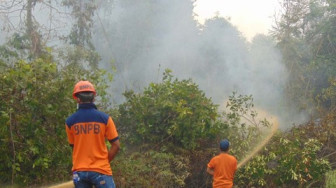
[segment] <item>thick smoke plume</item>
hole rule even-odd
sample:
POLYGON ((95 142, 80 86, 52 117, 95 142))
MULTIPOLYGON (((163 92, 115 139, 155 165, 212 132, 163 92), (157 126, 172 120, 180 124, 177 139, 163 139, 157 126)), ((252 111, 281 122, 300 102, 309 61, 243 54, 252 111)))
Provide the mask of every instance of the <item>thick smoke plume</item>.
MULTIPOLYGON (((111 91, 114 95, 115 102, 120 104, 123 100, 121 94, 128 89, 139 91, 151 82, 159 82, 164 69, 168 68, 173 71, 173 75, 180 79, 191 78, 204 90, 207 96, 212 98, 215 103, 222 105, 229 95, 235 91, 240 94, 252 94, 256 105, 279 117, 280 127, 287 127, 291 124, 304 120, 304 115, 297 115, 295 108, 287 106, 284 96, 284 90, 287 78, 287 70, 281 62, 281 55, 270 37, 263 35, 257 35, 251 42, 247 41, 237 29, 228 20, 218 17, 208 20, 200 26, 193 16, 193 4, 190 0, 152 1, 143 1, 117 0, 112 3, 104 4, 105 9, 100 11, 97 18, 94 40, 97 49, 102 56, 105 63, 112 59, 116 68, 115 79, 112 85, 111 91)), ((108 68, 108 64, 103 65, 108 68)))
MULTIPOLYGON (((107 1, 94 1, 97 5, 97 11, 93 19, 92 40, 98 53, 103 57, 99 67, 111 70, 115 67, 114 80, 109 91, 113 94, 113 104, 119 104, 124 102, 123 92, 130 89, 141 92, 151 82, 160 82, 162 78, 162 72, 168 68, 172 70, 172 74, 181 80, 190 78, 199 85, 202 90, 216 103, 223 106, 229 95, 235 92, 239 94, 253 95, 254 103, 259 107, 279 117, 280 127, 287 128, 293 123, 301 123, 305 118, 304 114, 299 114, 294 106, 289 106, 284 94, 287 78, 287 71, 281 60, 281 55, 271 37, 263 35, 256 35, 250 42, 225 18, 217 17, 207 20, 202 26, 198 23, 193 12, 194 4, 191 0, 159 0, 155 1, 139 0, 117 0, 107 1)), ((57 22, 62 30, 53 29, 52 31, 59 31, 58 36, 65 36, 70 30, 74 20, 58 17, 47 21, 44 10, 42 5, 34 9, 34 15, 41 25, 47 26, 57 22)), ((60 4, 54 3, 56 8, 65 12, 71 12, 60 4)), ((48 43, 57 46, 58 42, 52 37, 48 43)), ((51 36, 49 28, 47 36, 51 36)))

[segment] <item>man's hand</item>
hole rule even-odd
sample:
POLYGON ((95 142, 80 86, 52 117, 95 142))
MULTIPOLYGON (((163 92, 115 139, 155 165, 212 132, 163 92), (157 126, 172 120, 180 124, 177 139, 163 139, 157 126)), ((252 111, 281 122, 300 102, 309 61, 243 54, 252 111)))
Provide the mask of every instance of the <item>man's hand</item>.
POLYGON ((212 175, 214 174, 214 170, 208 167, 207 168, 207 172, 212 175))
POLYGON ((111 143, 111 147, 109 151, 108 152, 108 158, 109 162, 111 162, 119 151, 120 149, 120 144, 119 140, 117 140, 111 143))

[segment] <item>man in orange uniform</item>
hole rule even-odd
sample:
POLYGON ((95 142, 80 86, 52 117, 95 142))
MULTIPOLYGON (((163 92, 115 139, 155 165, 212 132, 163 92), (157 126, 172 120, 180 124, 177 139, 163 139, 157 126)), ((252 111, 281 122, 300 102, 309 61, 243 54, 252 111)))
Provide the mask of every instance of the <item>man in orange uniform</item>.
POLYGON ((115 188, 110 163, 118 152, 120 148, 119 137, 114 123, 111 117, 104 113, 105 112, 98 111, 94 103, 93 104, 96 93, 94 86, 88 81, 80 81, 74 86, 73 97, 78 103, 78 110, 66 119, 66 131, 69 144, 73 149, 72 158, 73 166, 72 168, 74 184, 76 188, 92 188, 93 184, 97 188, 115 188), (104 140, 107 139, 111 144, 111 148, 108 150, 104 140))
POLYGON ((234 175, 237 169, 237 161, 235 157, 231 155, 228 154, 230 142, 226 139, 225 139, 221 141, 220 142, 220 147, 221 153, 211 159, 207 166, 207 172, 212 175, 213 175, 213 188, 232 188, 233 184, 234 175))

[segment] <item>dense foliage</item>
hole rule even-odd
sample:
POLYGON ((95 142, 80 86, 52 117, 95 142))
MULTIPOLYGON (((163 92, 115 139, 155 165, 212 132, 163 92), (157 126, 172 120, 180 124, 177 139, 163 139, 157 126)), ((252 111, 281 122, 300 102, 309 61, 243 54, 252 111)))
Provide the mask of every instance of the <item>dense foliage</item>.
POLYGON ((129 154, 123 153, 119 154, 120 156, 114 161, 112 166, 114 171, 114 177, 117 187, 146 187, 150 188, 161 187, 185 187, 185 180, 189 175, 188 167, 191 166, 187 158, 172 153, 166 152, 161 152, 150 150, 149 151, 135 152, 126 152, 129 154))
MULTIPOLYGON (((11 43, 1 48, 0 57, 2 64, 0 72, 0 80, 1 86, 0 97, 2 98, 0 108, 0 118, 1 126, 0 133, 1 137, 0 146, 2 155, 0 169, 0 181, 3 183, 14 182, 17 184, 35 184, 48 183, 51 181, 63 180, 69 178, 69 169, 71 169, 71 150, 67 143, 64 123, 66 117, 76 110, 76 105, 70 96, 75 82, 81 79, 91 79, 93 83, 97 82, 97 91, 103 91, 106 86, 104 80, 104 71, 88 71, 79 67, 74 68, 70 65, 62 67, 58 67, 51 53, 51 49, 45 49, 45 52, 38 58, 29 60, 21 59, 22 52, 12 45, 20 42, 25 43, 25 40, 15 41, 24 38, 15 37, 11 43), (59 174, 56 178, 54 174, 59 174)), ((106 101, 106 93, 100 92, 101 101, 106 101)))
POLYGON ((217 106, 212 103, 210 99, 206 98, 204 92, 198 89, 197 85, 190 80, 181 80, 183 81, 174 80, 170 74, 169 69, 164 73, 163 82, 158 84, 153 83, 141 94, 137 94, 131 91, 125 93, 126 102, 119 107, 120 116, 118 119, 118 124, 123 125, 122 130, 128 133, 125 139, 131 143, 136 145, 141 144, 151 144, 151 147, 157 148, 168 147, 181 147, 187 149, 194 149, 200 146, 200 141, 205 138, 214 137, 220 127, 216 127, 214 123, 217 117, 217 106))
POLYGON ((336 5, 334 0, 306 0, 302 1, 296 0, 285 0, 283 3, 283 12, 273 32, 274 36, 277 40, 279 48, 282 52, 284 62, 290 72, 289 81, 287 85, 287 93, 302 109, 306 110, 315 111, 314 104, 318 104, 322 108, 332 108, 334 99, 330 98, 325 95, 334 88, 333 83, 336 69, 335 58, 336 34, 335 36, 336 24, 336 16, 335 7, 336 5), (323 100, 317 101, 318 98, 323 98, 323 100))
MULTIPOLYGON (((191 80, 182 80, 174 79, 169 70, 166 70, 161 83, 152 83, 141 93, 136 93, 129 91, 125 93, 126 102, 120 105, 118 112, 114 117, 117 125, 121 125, 119 129, 122 138, 126 139, 124 153, 115 161, 116 168, 120 170, 122 174, 127 174, 127 178, 132 179, 132 184, 131 184, 117 172, 117 177, 122 179, 116 179, 118 184, 123 185, 144 185, 143 179, 136 179, 136 177, 151 177, 151 181, 144 187, 153 187, 163 181, 158 177, 151 175, 151 171, 146 172, 147 167, 156 166, 156 163, 161 162, 171 155, 175 156, 165 169, 166 173, 183 173, 165 186, 181 187, 180 186, 188 187, 211 186, 211 179, 205 172, 206 165, 213 156, 218 153, 218 144, 219 140, 225 137, 230 139, 233 146, 232 153, 242 159, 256 144, 251 143, 258 143, 262 137, 262 133, 261 128, 270 126, 270 124, 266 119, 260 120, 257 119, 258 114, 253 108, 253 100, 251 96, 238 95, 234 93, 229 98, 227 105, 227 110, 221 114, 217 108, 191 80), (154 153, 158 152, 164 158, 158 158, 151 160, 141 159, 145 156, 139 154, 154 153), (123 166, 129 163, 134 164, 134 168, 125 168, 117 167, 118 163, 123 166), (138 165, 139 160, 146 160, 140 165, 138 165), (136 159, 132 155, 141 156, 136 159), (136 169, 143 168, 143 170, 136 169)), ((162 169, 158 166, 154 171, 162 169)))
MULTIPOLYGON (((192 16, 192 1, 171 1, 175 8, 168 11, 166 2, 118 1, 123 9, 118 11, 131 11, 135 14, 122 14, 120 23, 112 22, 111 27, 101 26, 96 41, 91 41, 93 24, 101 23, 94 16, 98 8, 95 0, 86 1, 60 0, 64 6, 72 10, 73 25, 63 44, 56 48, 47 47, 49 34, 43 34, 43 29, 34 17, 34 6, 47 3, 47 1, 28 0, 8 5, 21 7, 25 16, 22 33, 14 33, 7 42, 0 47, 0 183, 34 187, 71 179, 71 150, 67 143, 63 120, 77 108, 71 97, 72 87, 78 80, 87 79, 95 84, 98 95, 97 102, 100 109, 112 114, 121 137, 122 150, 112 163, 115 181, 118 187, 211 187, 212 177, 206 173, 206 165, 212 157, 218 153, 218 141, 223 138, 229 138, 232 147, 230 151, 241 162, 261 141, 274 125, 268 119, 260 118, 251 95, 241 95, 228 89, 233 93, 228 99, 223 110, 191 79, 175 79, 169 69, 164 72, 162 81, 150 83, 137 91, 130 89, 124 93, 124 100, 117 108, 112 108, 108 88, 112 78, 108 70, 99 69, 99 64, 103 61, 92 43, 98 43, 98 48, 108 48, 109 57, 115 58, 120 71, 135 68, 141 77, 146 77, 146 71, 139 71, 139 63, 150 59, 149 52, 162 46, 159 41, 165 34, 166 30, 172 30, 170 48, 160 51, 155 60, 159 62, 174 62, 173 67, 190 69, 191 75, 202 75, 218 83, 250 73, 246 72, 233 73, 226 68, 233 58, 236 67, 244 67, 246 62, 263 65, 264 70, 251 69, 257 81, 265 79, 282 87, 288 99, 287 104, 299 107, 301 112, 307 112, 310 118, 308 122, 277 132, 267 146, 236 172, 235 184, 240 187, 323 187, 326 180, 326 187, 334 187, 334 171, 335 165, 336 135, 335 131, 336 113, 336 55, 336 0, 283 0, 282 9, 271 36, 260 35, 254 38, 249 47, 238 31, 227 19, 216 17, 207 21, 201 32, 192 16), (288 71, 288 82, 276 83, 277 79, 272 79, 277 72, 268 72, 269 62, 279 57, 267 46, 274 43, 280 49, 283 63, 288 71), (106 32, 110 33, 114 44, 109 43, 106 32), (199 42, 202 49, 190 49, 199 42), (178 53, 168 56, 175 48, 178 53), (159 18, 158 14, 163 14, 164 20, 159 18), (171 17, 169 11, 177 12, 171 17), (136 30, 139 25, 145 30, 136 30), (201 53, 194 56, 193 50, 201 53), (194 69, 195 61, 200 66, 194 69), (150 34, 155 29, 157 35, 150 34), (268 73, 265 77, 257 77, 268 73)), ((115 1, 105 1, 106 9, 115 1)), ((248 86, 237 81, 237 88, 248 86)), ((264 89, 264 84, 250 86, 264 89)), ((272 99, 277 100, 279 96, 274 95, 272 99)), ((277 71, 284 67, 277 65, 277 71)), ((216 88, 207 87, 213 92, 216 88)), ((273 91, 278 88, 269 88, 273 91)))
POLYGON ((116 176, 117 184, 126 186, 137 185, 144 187, 156 187, 160 185, 170 187, 184 187, 189 185, 185 178, 194 176, 201 171, 193 171, 193 167, 201 165, 204 169, 204 163, 199 163, 196 165, 190 161, 194 160, 194 154, 201 150, 210 143, 217 138, 220 129, 227 129, 224 124, 219 124, 217 121, 219 115, 217 111, 217 106, 211 102, 192 80, 182 80, 174 79, 171 74, 170 70, 166 70, 161 83, 152 83, 141 93, 136 93, 129 91, 125 93, 126 102, 120 105, 118 111, 119 115, 115 116, 116 124, 120 125, 119 130, 122 138, 126 141, 124 144, 125 150, 115 162, 116 166, 120 163, 121 167, 115 167, 121 171, 116 176), (131 164, 134 166, 129 168, 123 168, 131 164), (122 175, 127 173, 127 179, 122 175), (137 179, 141 176, 146 179, 137 179), (167 177, 164 181, 161 176, 167 177))
POLYGON ((238 185, 248 186, 267 187, 269 186, 274 187, 284 185, 288 185, 294 187, 306 187, 311 184, 314 184, 323 180, 325 174, 330 168, 329 162, 325 159, 320 157, 318 154, 321 149, 322 145, 317 139, 300 140, 298 136, 303 133, 295 131, 294 135, 290 135, 282 133, 278 134, 264 151, 263 153, 257 156, 243 168, 239 170, 236 181, 238 185))

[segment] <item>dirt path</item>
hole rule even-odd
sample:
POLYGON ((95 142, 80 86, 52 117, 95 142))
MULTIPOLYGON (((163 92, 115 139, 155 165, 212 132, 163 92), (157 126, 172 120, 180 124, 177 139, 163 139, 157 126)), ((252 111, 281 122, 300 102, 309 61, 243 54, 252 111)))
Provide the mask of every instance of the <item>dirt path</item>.
POLYGON ((73 181, 68 181, 70 182, 66 182, 64 183, 51 186, 47 187, 50 188, 73 188, 74 186, 73 181))

